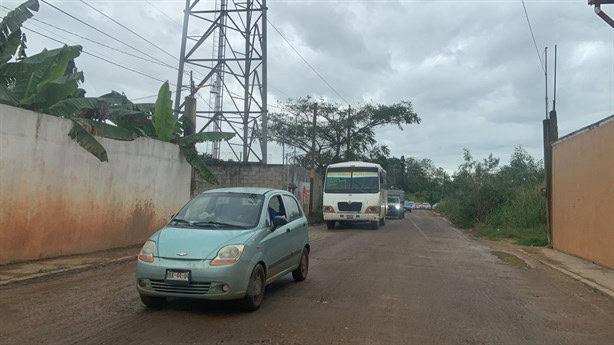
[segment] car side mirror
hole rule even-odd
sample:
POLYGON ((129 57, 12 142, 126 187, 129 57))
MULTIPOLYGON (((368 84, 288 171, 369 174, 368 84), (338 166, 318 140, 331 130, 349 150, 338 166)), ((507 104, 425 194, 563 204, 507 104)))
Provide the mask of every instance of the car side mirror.
POLYGON ((275 216, 273 222, 273 229, 276 229, 283 226, 287 224, 288 222, 285 217, 281 216, 275 216))

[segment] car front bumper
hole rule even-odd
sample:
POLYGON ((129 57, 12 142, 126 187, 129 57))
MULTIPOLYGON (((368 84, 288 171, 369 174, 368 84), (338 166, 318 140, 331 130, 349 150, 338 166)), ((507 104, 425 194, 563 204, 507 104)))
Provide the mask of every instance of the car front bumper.
POLYGON ((253 266, 251 262, 242 260, 234 264, 229 265, 211 266, 209 260, 181 260, 160 258, 156 257, 152 264, 138 260, 136 272, 136 284, 137 290, 140 294, 150 296, 178 297, 217 300, 226 300, 239 299, 245 296, 249 279, 253 266), (184 270, 190 270, 190 282, 186 284, 173 283, 165 281, 167 269, 184 270), (226 292, 224 286, 228 287, 226 292))

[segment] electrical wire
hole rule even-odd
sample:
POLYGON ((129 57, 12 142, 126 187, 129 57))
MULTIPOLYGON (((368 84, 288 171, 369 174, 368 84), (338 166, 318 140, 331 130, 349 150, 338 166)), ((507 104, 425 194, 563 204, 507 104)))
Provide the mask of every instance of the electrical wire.
POLYGON ((132 30, 113 18, 101 11, 92 5, 83 0, 80 0, 80 2, 97 12, 121 27, 138 37, 159 50, 176 60, 179 61, 179 59, 175 56, 149 40, 141 35, 132 30))
POLYGON ((77 21, 98 32, 136 51, 144 55, 165 65, 169 65, 162 60, 158 59, 151 55, 144 52, 125 42, 116 38, 105 32, 80 19, 65 11, 59 8, 45 0, 39 0, 42 2, 53 8, 63 14, 77 21))
POLYGON ((280 36, 291 48, 301 59, 327 86, 337 95, 340 99, 349 104, 349 103, 331 84, 312 66, 300 53, 289 41, 273 23, 267 18, 267 21, 280 36))
MULTIPOLYGON (((132 72, 146 77, 160 82, 166 82, 166 81, 147 74, 143 72, 137 70, 120 64, 109 59, 89 52, 85 50, 82 50, 82 53, 96 58, 121 68, 132 72)), ((67 45, 66 43, 32 29, 22 25, 23 28, 29 31, 51 40, 61 44, 67 45)), ((169 85, 175 86, 176 85, 169 82, 169 85)))
POLYGON ((182 24, 178 22, 167 14, 152 3, 150 1, 146 0, 144 1, 146 2, 152 7, 165 16, 173 22, 179 26, 182 27, 182 24))
POLYGON ((540 52, 539 54, 539 50, 532 27, 528 14, 524 0, 521 0, 523 7, 528 26, 531 34, 533 43, 542 69, 545 72, 544 62, 543 61, 540 52))

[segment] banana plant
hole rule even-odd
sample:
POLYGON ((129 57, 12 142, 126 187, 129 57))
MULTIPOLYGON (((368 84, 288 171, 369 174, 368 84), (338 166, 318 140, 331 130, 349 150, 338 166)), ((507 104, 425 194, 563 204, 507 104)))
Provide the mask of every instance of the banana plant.
POLYGON ((216 176, 209 170, 204 157, 197 152, 196 148, 196 144, 200 142, 229 140, 234 137, 234 133, 220 132, 203 132, 186 135, 186 132, 193 132, 192 122, 183 116, 176 120, 173 115, 171 96, 168 82, 165 82, 159 90, 152 119, 152 123, 158 139, 175 143, 179 145, 181 152, 187 161, 199 174, 203 179, 212 184, 218 184, 216 176))

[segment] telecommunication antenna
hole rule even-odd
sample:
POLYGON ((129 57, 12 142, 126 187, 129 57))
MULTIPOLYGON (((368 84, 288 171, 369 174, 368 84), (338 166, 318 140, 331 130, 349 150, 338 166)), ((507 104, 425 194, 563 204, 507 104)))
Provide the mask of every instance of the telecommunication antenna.
MULTIPOLYGON (((183 72, 186 65, 204 70, 203 76, 188 93, 187 97, 193 97, 204 89, 209 87, 210 95, 209 109, 196 111, 196 116, 207 121, 198 131, 226 131, 235 133, 235 138, 227 143, 236 160, 245 162, 252 161, 267 163, 267 37, 266 0, 216 0, 213 9, 210 1, 186 0, 178 77, 175 101, 176 114, 181 113, 185 107, 181 92, 186 86, 183 80, 183 72), (255 145, 256 140, 259 144, 260 148, 255 145)), ((220 143, 213 143, 211 153, 214 158, 220 158, 220 143)))

